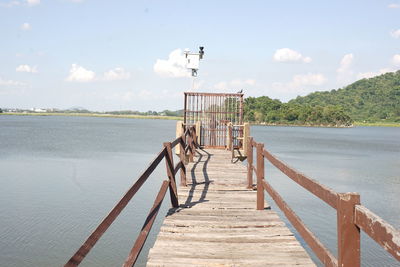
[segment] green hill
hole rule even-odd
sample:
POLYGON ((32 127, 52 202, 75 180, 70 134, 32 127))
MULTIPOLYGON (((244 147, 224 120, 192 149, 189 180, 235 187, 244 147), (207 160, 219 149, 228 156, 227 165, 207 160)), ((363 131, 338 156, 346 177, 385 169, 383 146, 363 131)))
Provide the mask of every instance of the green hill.
POLYGON ((400 71, 392 73, 388 73, 368 79, 363 79, 355 82, 341 89, 323 92, 315 92, 303 97, 298 97, 287 104, 294 105, 309 106, 313 107, 318 106, 325 106, 334 105, 341 106, 346 113, 355 121, 368 122, 400 122, 400 71))
POLYGON ((286 103, 265 96, 259 97, 249 97, 245 99, 244 110, 245 120, 252 122, 282 125, 334 126, 339 127, 352 125, 354 121, 366 123, 373 122, 383 123, 400 122, 400 71, 393 73, 388 73, 372 78, 360 80, 343 88, 335 90, 320 92, 315 92, 303 97, 298 97, 286 103))

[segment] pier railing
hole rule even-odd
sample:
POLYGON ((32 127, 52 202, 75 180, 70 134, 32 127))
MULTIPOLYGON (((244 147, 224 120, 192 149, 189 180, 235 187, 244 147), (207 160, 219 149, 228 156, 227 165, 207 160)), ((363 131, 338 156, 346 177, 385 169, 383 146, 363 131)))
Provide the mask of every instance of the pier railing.
POLYGON ((148 214, 141 230, 130 252, 123 265, 125 267, 134 265, 142 249, 153 224, 166 194, 169 188, 171 203, 173 207, 179 207, 176 182, 175 177, 180 169, 180 184, 186 187, 186 173, 185 164, 187 159, 193 163, 193 157, 197 146, 196 127, 188 127, 182 135, 171 142, 164 143, 162 149, 155 158, 132 186, 119 201, 110 212, 97 227, 73 256, 69 260, 64 267, 69 267, 78 266, 117 217, 157 167, 164 158, 166 165, 166 172, 168 179, 163 181, 160 188, 153 205, 148 214), (180 161, 174 166, 172 149, 178 145, 180 146, 179 153, 179 157, 180 161))
POLYGON ((257 210, 264 210, 264 189, 269 194, 291 223, 325 266, 342 266, 347 267, 360 266, 360 231, 361 229, 395 258, 400 261, 400 231, 360 204, 360 195, 357 193, 338 193, 314 180, 309 178, 290 167, 266 150, 264 148, 264 144, 255 142, 251 136, 247 141, 248 145, 247 148, 248 172, 247 176, 248 184, 248 188, 253 188, 253 172, 255 172, 257 179, 257 210), (277 192, 266 180, 264 170, 265 158, 269 161, 289 178, 325 202, 337 211, 337 225, 338 253, 337 258, 329 251, 307 227, 277 192), (253 152, 253 148, 256 148, 256 166, 254 166, 253 152))

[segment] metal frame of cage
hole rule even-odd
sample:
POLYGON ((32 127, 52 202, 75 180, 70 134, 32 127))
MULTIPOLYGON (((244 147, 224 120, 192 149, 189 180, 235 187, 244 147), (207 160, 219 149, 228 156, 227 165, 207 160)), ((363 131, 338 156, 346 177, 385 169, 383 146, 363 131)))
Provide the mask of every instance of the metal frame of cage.
POLYGON ((199 143, 201 147, 210 148, 223 148, 227 147, 227 134, 228 124, 239 125, 243 125, 243 94, 239 93, 210 93, 188 92, 184 92, 184 125, 193 125, 197 122, 201 123, 199 143))

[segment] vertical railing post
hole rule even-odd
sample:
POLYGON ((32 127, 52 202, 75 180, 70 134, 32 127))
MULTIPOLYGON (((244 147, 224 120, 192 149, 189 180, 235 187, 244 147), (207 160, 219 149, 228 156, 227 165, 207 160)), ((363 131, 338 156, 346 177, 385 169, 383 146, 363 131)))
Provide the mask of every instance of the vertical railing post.
POLYGON ((234 151, 233 134, 233 125, 234 124, 230 123, 228 125, 228 132, 229 142, 228 144, 230 152, 231 150, 232 156, 232 160, 234 157, 234 151))
POLYGON ((252 143, 253 139, 252 137, 248 137, 246 141, 247 143, 247 152, 246 150, 247 158, 248 167, 247 170, 247 179, 248 183, 247 187, 248 189, 252 189, 253 187, 253 148, 252 143))
POLYGON ((348 267, 352 266, 356 267, 360 266, 360 229, 354 224, 355 205, 360 204, 360 195, 357 193, 338 193, 337 218, 338 244, 338 266, 343 267, 348 267))
POLYGON ((257 210, 263 210, 264 208, 264 201, 265 203, 264 196, 264 189, 262 181, 264 180, 264 159, 263 154, 264 144, 258 142, 257 147, 257 196, 257 210))
POLYGON ((179 206, 178 199, 177 188, 175 179, 174 168, 172 151, 171 146, 171 142, 167 142, 163 143, 163 145, 166 149, 166 153, 165 158, 167 173, 169 180, 169 189, 171 201, 172 206, 175 208, 179 206))
POLYGON ((201 144, 201 121, 196 121, 195 128, 196 126, 196 143, 199 148, 201 144))
MULTIPOLYGON (((176 138, 181 137, 184 132, 184 125, 182 121, 177 121, 176 126, 176 138)), ((175 154, 180 155, 180 151, 181 147, 180 146, 176 146, 175 149, 175 154)))
POLYGON ((185 147, 185 137, 184 133, 181 137, 180 148, 180 153, 179 155, 182 166, 180 170, 180 185, 183 186, 187 186, 186 175, 186 168, 185 163, 186 165, 185 147))
POLYGON ((233 145, 233 131, 232 124, 230 121, 227 126, 228 128, 228 133, 227 131, 228 137, 228 141, 227 139, 228 143, 227 144, 229 152, 230 151, 232 151, 233 145))
POLYGON ((188 144, 190 149, 189 150, 189 162, 194 162, 193 158, 194 156, 194 144, 193 146, 194 140, 193 129, 191 128, 189 128, 189 133, 188 144))
POLYGON ((250 124, 248 123, 244 123, 243 130, 243 151, 245 156, 247 156, 248 148, 249 144, 248 142, 248 138, 250 135, 250 124))
POLYGON ((196 128, 197 127, 193 126, 193 140, 194 154, 195 154, 197 146, 198 146, 197 139, 197 133, 196 128))

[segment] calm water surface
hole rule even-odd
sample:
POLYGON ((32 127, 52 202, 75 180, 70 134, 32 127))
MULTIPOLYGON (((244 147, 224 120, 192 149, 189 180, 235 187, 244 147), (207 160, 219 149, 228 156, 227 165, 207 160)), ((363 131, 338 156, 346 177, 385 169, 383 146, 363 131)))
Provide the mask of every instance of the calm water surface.
MULTIPOLYGON (((176 121, 70 117, 32 117, 0 116, 0 266, 60 266, 64 264, 136 179, 161 148, 163 142, 174 138, 176 121)), ((400 128, 372 128, 362 127, 343 129, 288 127, 252 127, 252 134, 257 140, 265 143, 267 149, 302 172, 339 192, 356 191, 360 193, 362 203, 396 227, 400 228, 400 128)), ((110 228, 80 266, 120 266, 128 254, 165 176, 164 171, 165 165, 161 165, 110 228)), ((266 177, 328 248, 336 255, 336 216, 332 208, 317 199, 279 173, 274 167, 266 165, 266 177)), ((363 266, 396 266, 400 265, 366 237, 362 235, 362 248, 363 266)), ((171 204, 166 196, 162 209, 137 266, 144 266, 149 247, 153 243, 163 217, 171 204)))
MULTIPOLYGON (((361 196, 361 203, 397 228, 400 229, 400 128, 370 127, 358 127, 345 129, 337 128, 281 127, 256 127, 251 128, 253 137, 258 141, 265 143, 265 148, 296 169, 338 192, 358 192, 361 196)), ((266 164, 266 178, 317 236, 333 253, 337 255, 336 219, 335 210, 292 181, 270 164, 266 164)), ((362 266, 400 266, 399 262, 390 256, 366 235, 362 233, 361 240, 362 266)), ((271 199, 267 197, 268 202, 272 204, 273 210, 279 210, 271 199)), ((319 262, 309 248, 308 250, 315 262, 319 262)), ((282 218, 285 216, 280 212, 282 218)))

